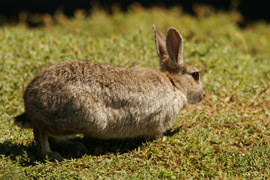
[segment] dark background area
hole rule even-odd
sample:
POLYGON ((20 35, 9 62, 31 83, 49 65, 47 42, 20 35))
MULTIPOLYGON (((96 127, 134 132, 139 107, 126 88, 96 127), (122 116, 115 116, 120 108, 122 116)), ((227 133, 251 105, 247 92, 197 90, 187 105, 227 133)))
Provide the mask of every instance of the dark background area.
POLYGON ((0 24, 12 23, 16 23, 22 20, 31 26, 40 25, 42 23, 39 18, 34 18, 37 14, 41 16, 45 14, 53 15, 58 11, 60 11, 69 17, 73 16, 75 10, 80 9, 85 10, 86 13, 91 13, 91 11, 94 7, 98 7, 103 9, 111 14, 113 5, 115 4, 119 6, 120 10, 127 11, 130 6, 137 3, 146 8, 157 6, 168 8, 175 6, 181 6, 183 10, 187 13, 191 14, 195 14, 194 9, 194 4, 199 5, 207 5, 211 6, 217 10, 221 10, 226 11, 236 10, 242 14, 244 20, 239 23, 244 26, 252 22, 259 20, 263 20, 269 22, 270 18, 267 1, 259 0, 254 1, 246 0, 172 0, 168 1, 164 0, 147 0, 149 1, 141 0, 99 0, 77 0, 73 1, 63 0, 0 0, 0 24))

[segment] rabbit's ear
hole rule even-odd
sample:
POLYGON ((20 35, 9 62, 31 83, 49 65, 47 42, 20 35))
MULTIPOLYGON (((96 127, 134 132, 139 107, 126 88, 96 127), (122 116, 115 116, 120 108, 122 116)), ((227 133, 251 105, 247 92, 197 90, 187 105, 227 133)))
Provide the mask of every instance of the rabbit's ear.
POLYGON ((166 47, 166 39, 162 32, 154 25, 153 26, 153 27, 155 35, 155 41, 157 53, 160 59, 160 63, 161 65, 163 61, 167 56, 168 58, 168 55, 166 47))
POLYGON ((174 28, 170 28, 167 35, 166 42, 167 51, 170 58, 171 64, 175 64, 177 67, 177 64, 180 68, 184 62, 183 59, 183 39, 180 33, 174 28))

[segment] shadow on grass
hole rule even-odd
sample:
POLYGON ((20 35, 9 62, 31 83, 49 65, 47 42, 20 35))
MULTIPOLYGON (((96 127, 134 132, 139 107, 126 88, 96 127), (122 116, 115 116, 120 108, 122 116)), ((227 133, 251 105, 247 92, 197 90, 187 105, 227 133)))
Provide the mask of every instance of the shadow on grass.
POLYGON ((0 156, 3 155, 7 158, 8 158, 15 162, 16 163, 18 163, 23 166, 35 165, 35 163, 34 162, 39 160, 39 157, 36 150, 35 144, 33 143, 29 145, 19 144, 15 143, 11 141, 8 140, 0 144, 0 156))
POLYGON ((168 130, 164 135, 168 137, 171 137, 178 133, 182 128, 182 126, 178 126, 180 127, 177 127, 172 130, 168 130))
MULTIPOLYGON (((85 145, 85 146, 88 150, 85 154, 93 156, 97 156, 109 154, 111 153, 116 154, 120 154, 127 153, 137 148, 146 142, 143 138, 125 139, 116 139, 106 140, 91 138, 86 137, 82 138, 76 137, 78 138, 74 138, 70 139, 71 141, 76 142, 80 142, 85 145)), ((81 155, 71 154, 69 153, 72 151, 67 150, 66 147, 58 147, 53 145, 55 144, 52 144, 52 149, 54 149, 63 155, 63 157, 68 159, 74 157, 81 157, 81 155)))
MULTIPOLYGON (((75 137, 75 138, 69 139, 74 142, 81 142, 87 147, 88 151, 84 154, 75 154, 70 151, 70 147, 64 146, 65 147, 60 147, 52 141, 50 141, 51 149, 60 153, 63 157, 65 159, 79 158, 86 154, 86 155, 97 156, 109 154, 111 153, 116 154, 122 154, 127 153, 137 148, 148 141, 142 138, 126 139, 119 139, 103 140, 99 139, 75 137)), ((36 162, 47 162, 40 158, 34 142, 29 145, 20 144, 14 143, 10 141, 6 141, 0 144, 0 155, 4 155, 4 156, 9 158, 16 163, 18 163, 23 166, 33 166, 37 164, 36 162)), ((178 127, 171 131, 166 132, 165 135, 170 137, 179 132, 182 127, 178 127)))
MULTIPOLYGON (((61 147, 57 146, 57 144, 52 141, 50 141, 51 148, 52 150, 60 153, 63 157, 65 159, 79 158, 86 154, 86 155, 97 156, 103 155, 111 153, 116 154, 121 154, 126 153, 135 149, 142 145, 146 141, 141 138, 120 140, 116 139, 108 140, 104 140, 88 138, 84 138, 77 137, 75 138, 69 139, 74 142, 81 142, 87 147, 88 151, 84 154, 76 154, 72 153, 71 148, 66 146, 61 147)), ((40 158, 39 154, 34 142, 29 145, 19 144, 7 140, 7 141, 0 143, 0 156, 3 155, 7 158, 11 159, 14 163, 18 163, 22 166, 33 166, 37 164, 36 162, 42 163, 47 162, 40 158)))

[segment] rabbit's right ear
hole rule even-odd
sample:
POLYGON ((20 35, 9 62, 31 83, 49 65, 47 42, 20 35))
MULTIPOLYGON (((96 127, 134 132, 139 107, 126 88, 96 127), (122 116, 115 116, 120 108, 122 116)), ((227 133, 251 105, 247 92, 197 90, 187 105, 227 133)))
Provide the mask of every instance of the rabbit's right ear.
POLYGON ((166 40, 167 51, 169 55, 171 63, 180 68, 184 62, 183 57, 183 39, 180 33, 174 28, 170 28, 168 31, 167 37, 166 40))

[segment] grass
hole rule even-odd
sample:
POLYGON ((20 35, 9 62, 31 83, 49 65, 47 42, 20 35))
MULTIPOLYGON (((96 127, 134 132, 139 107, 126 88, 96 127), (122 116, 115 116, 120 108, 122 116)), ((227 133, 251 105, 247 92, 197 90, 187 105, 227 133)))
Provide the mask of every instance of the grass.
POLYGON ((0 27, 0 150, 0 179, 194 179, 265 179, 270 177, 270 71, 269 67, 270 53, 270 25, 263 22, 258 22, 246 29, 240 29, 236 24, 237 14, 233 13, 211 12, 195 17, 185 14, 178 8, 167 10, 156 8, 146 10, 136 7, 125 13, 116 11, 110 16, 99 10, 95 11, 90 17, 78 14, 76 18, 68 20, 61 16, 57 17, 59 24, 34 29, 30 29, 22 25, 0 27), (200 68, 207 96, 202 103, 188 107, 182 111, 166 141, 145 141, 141 139, 107 141, 94 139, 86 139, 79 136, 73 140, 83 142, 89 150, 85 155, 76 157, 64 149, 58 151, 64 154, 64 162, 52 162, 40 160, 36 150, 31 130, 23 130, 13 126, 13 117, 23 112, 22 93, 26 86, 39 71, 55 63, 72 59, 81 59, 129 67, 134 66, 143 66, 158 68, 158 60, 155 50, 152 24, 156 24, 165 33, 169 27, 176 27, 181 33, 185 39, 185 61, 200 68))

